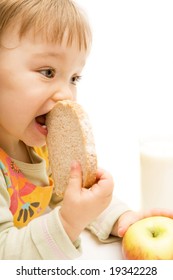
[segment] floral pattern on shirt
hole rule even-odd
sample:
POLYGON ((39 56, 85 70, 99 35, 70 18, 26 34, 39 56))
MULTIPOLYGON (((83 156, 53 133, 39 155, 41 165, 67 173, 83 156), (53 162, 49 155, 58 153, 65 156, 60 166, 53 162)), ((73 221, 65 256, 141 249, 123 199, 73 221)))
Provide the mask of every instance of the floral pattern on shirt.
POLYGON ((26 178, 18 167, 12 159, 0 148, 0 168, 5 180, 10 197, 11 201, 10 206, 10 210, 13 215, 14 219, 14 223, 16 227, 22 227, 26 225, 33 219, 37 217, 43 213, 48 205, 52 194, 53 182, 50 178, 50 186, 37 186, 32 183, 26 178))

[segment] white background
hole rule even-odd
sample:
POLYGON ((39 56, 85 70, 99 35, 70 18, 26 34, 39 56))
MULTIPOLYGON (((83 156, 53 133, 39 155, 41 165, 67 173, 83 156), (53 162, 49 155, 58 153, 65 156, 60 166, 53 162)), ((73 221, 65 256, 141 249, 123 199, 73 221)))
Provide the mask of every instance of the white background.
POLYGON ((98 157, 99 165, 107 169, 112 173, 115 183, 115 194, 124 201, 128 203, 134 209, 138 208, 140 204, 140 180, 139 157, 139 139, 144 136, 154 134, 161 134, 162 135, 173 134, 173 81, 172 77, 173 71, 173 1, 161 0, 163 1, 145 0, 108 0, 104 1, 88 0, 77 0, 76 2, 83 7, 89 18, 93 33, 93 44, 91 53, 87 62, 79 88, 78 100, 84 107, 88 113, 92 124, 98 157))

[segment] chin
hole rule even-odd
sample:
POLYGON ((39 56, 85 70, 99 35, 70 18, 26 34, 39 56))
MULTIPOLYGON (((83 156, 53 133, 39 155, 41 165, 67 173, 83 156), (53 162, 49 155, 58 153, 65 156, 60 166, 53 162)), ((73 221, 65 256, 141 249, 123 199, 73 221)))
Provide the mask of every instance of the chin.
POLYGON ((158 216, 154 216, 156 217, 151 217, 143 219, 131 225, 125 234, 122 241, 122 248, 124 259, 131 260, 173 260, 173 219, 166 217, 158 216))
POLYGON ((35 139, 31 140, 33 139, 25 140, 26 139, 22 140, 25 145, 29 147, 41 147, 45 145, 46 145, 46 139, 35 139))

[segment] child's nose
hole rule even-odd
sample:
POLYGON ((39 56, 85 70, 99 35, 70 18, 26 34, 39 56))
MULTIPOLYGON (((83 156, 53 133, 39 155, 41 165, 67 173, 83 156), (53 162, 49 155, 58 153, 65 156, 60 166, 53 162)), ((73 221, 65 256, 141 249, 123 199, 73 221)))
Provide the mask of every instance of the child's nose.
POLYGON ((62 100, 75 100, 76 96, 75 95, 69 88, 65 87, 60 89, 59 89, 55 91, 52 97, 52 100, 55 102, 62 100))

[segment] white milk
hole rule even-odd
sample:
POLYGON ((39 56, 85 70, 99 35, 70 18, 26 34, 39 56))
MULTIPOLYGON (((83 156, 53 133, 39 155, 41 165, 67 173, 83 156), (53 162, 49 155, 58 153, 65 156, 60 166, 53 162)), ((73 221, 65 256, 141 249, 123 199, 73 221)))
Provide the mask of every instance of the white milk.
POLYGON ((141 144, 140 156, 141 178, 141 203, 142 209, 146 210, 157 207, 161 207, 173 209, 173 139, 169 139, 165 140, 161 139, 159 140, 153 140, 143 141, 141 144))

